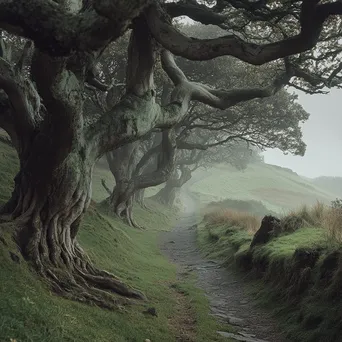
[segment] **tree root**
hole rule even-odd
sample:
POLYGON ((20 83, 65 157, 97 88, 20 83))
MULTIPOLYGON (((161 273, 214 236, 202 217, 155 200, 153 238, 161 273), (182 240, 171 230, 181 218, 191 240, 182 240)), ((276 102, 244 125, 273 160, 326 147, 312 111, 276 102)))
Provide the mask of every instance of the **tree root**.
POLYGON ((135 299, 146 300, 146 296, 141 292, 130 287, 125 284, 113 275, 107 272, 99 270, 92 265, 88 260, 80 260, 79 257, 76 263, 74 259, 72 268, 56 268, 50 263, 46 264, 42 264, 41 260, 34 261, 35 267, 56 293, 66 298, 112 310, 130 303, 130 299, 135 299), (123 297, 116 297, 112 294, 119 295, 123 297))
MULTIPOLYGON (((47 253, 39 244, 39 240, 31 239, 25 251, 21 247, 24 258, 32 265, 34 269, 47 283, 52 290, 57 294, 68 299, 112 310, 116 309, 133 302, 130 300, 148 300, 142 292, 130 287, 121 281, 111 273, 101 270, 95 267, 75 240, 70 249, 65 247, 59 249, 60 252, 58 258, 52 255, 52 249, 47 253)), ((15 241, 17 240, 16 231, 21 230, 25 225, 25 221, 17 220, 0 224, 0 233, 11 232, 15 241)), ((20 246, 19 240, 18 245, 20 246)))
POLYGON ((144 230, 145 228, 136 223, 136 222, 133 217, 133 214, 132 205, 124 205, 122 204, 116 208, 115 211, 116 215, 127 224, 132 227, 138 229, 144 230))

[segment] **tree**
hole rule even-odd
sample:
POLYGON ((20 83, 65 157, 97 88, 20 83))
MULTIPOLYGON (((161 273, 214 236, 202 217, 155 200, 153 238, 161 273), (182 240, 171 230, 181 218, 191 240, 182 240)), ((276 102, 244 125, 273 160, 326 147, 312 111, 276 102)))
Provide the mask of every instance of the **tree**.
MULTIPOLYGON (((242 107, 232 104, 231 111, 225 113, 221 111, 215 113, 207 107, 192 106, 186 118, 176 125, 176 129, 179 133, 176 142, 170 142, 168 146, 185 149, 189 147, 193 150, 196 146, 185 141, 185 136, 196 136, 211 126, 210 132, 215 138, 222 132, 221 142, 215 141, 214 146, 240 137, 249 138, 250 142, 259 145, 265 144, 269 147, 279 147, 285 152, 304 154, 304 145, 301 139, 301 132, 298 125, 307 119, 307 115, 299 105, 294 104, 295 98, 282 92, 282 97, 277 97, 279 104, 275 103, 275 100, 268 98, 257 104, 258 110, 254 116, 250 106, 246 110, 250 115, 245 114, 242 107), (283 146, 277 143, 271 143, 271 135, 279 131, 282 137, 283 146), (232 111, 240 113, 238 119, 232 120, 232 111), (263 111, 260 106, 267 108, 279 107, 278 111, 267 109, 263 111), (286 111, 291 112, 291 115, 286 115, 286 111), (284 124, 288 125, 288 129, 284 128, 284 124)), ((191 174, 190 169, 183 167, 181 173, 184 177, 177 178, 177 163, 173 163, 176 150, 171 154, 169 149, 155 143, 149 144, 150 149, 145 156, 142 150, 147 143, 137 143, 132 151, 128 145, 108 154, 107 159, 116 182, 113 192, 104 184, 110 196, 108 202, 113 211, 120 217, 127 221, 130 226, 140 227, 134 220, 132 211, 134 200, 139 195, 140 202, 142 201, 143 189, 163 183, 173 172, 173 178, 166 183, 165 193, 176 193, 175 187, 171 186, 172 182, 180 188, 191 174), (160 164, 157 171, 156 154, 165 161, 160 164)), ((256 84, 261 87, 277 74, 277 70, 273 67, 261 68, 247 67, 242 63, 229 57, 217 60, 205 61, 199 64, 178 57, 177 62, 181 69, 186 71, 189 78, 195 82, 204 81, 213 85, 218 88, 241 87, 252 86, 256 84)), ((207 39, 211 35, 219 35, 220 29, 209 29, 193 24, 179 27, 188 34, 195 33, 207 39)), ((158 73, 159 86, 165 90, 160 97, 167 103, 168 90, 167 83, 162 74, 158 73)), ((164 202, 169 204, 174 201, 166 198, 175 196, 156 196, 164 202)), ((111 59, 117 60, 114 48, 111 59)), ((197 147, 203 150, 203 145, 197 143, 197 147)), ((119 48, 119 60, 122 58, 119 48)))
MULTIPOLYGON (((109 194, 107 201, 110 207, 119 217, 125 219, 130 226, 141 228, 134 220, 132 210, 134 198, 137 192, 145 189, 149 187, 159 185, 167 180, 174 166, 175 150, 174 130, 166 130, 161 133, 161 142, 156 144, 151 144, 150 148, 142 154, 141 153, 145 146, 141 142, 129 144, 107 154, 107 161, 116 183, 113 192, 109 190, 103 180, 102 185, 106 188, 109 194)), ((140 197, 140 201, 144 200, 140 197)))
POLYGON ((181 188, 192 178, 193 172, 200 168, 206 168, 221 162, 233 165, 239 170, 243 170, 253 158, 255 155, 255 151, 251 149, 248 145, 241 140, 233 138, 226 141, 217 141, 210 146, 207 139, 206 144, 200 144, 188 145, 189 148, 193 147, 193 149, 182 149, 178 150, 173 173, 172 173, 170 178, 166 181, 165 185, 154 197, 157 201, 169 206, 173 206, 181 188))
MULTIPOLYGON (((287 61, 287 73, 281 72, 268 88, 221 90, 190 81, 175 63, 172 53, 189 59, 203 60, 225 55, 233 56, 248 63, 258 65, 312 49, 322 37, 325 45, 335 49, 334 41, 323 39, 336 28, 342 9, 340 1, 323 2, 308 0, 273 3, 272 5, 244 0, 218 1, 214 8, 194 3, 195 9, 185 14, 182 4, 161 4, 154 1, 92 0, 8 0, 0 2, 0 28, 15 36, 27 38, 19 63, 14 63, 3 39, 0 63, 0 86, 3 90, 0 101, 0 125, 10 136, 17 150, 21 168, 16 178, 12 197, 4 208, 1 229, 9 231, 14 237, 24 256, 51 285, 54 290, 67 297, 112 308, 117 303, 106 291, 129 297, 144 298, 143 294, 125 285, 114 276, 95 267, 77 242, 77 235, 82 217, 91 201, 91 181, 94 164, 104 154, 140 139, 154 129, 170 129, 186 116, 191 101, 199 101, 216 108, 224 109, 241 101, 272 95, 305 67, 299 68, 300 60, 295 64, 287 61), (128 54, 125 91, 119 101, 104 112, 94 113, 92 117, 84 110, 86 85, 91 84, 102 89, 109 89, 99 78, 96 62, 107 47, 132 28, 128 54), (190 17, 208 23, 222 11, 237 11, 241 18, 247 18, 253 25, 249 38, 232 35, 211 40, 191 39, 173 27, 170 18, 186 14, 190 17), (161 106, 156 100, 153 75, 158 55, 161 55, 163 67, 174 85, 169 104, 161 106), (272 35, 265 38, 252 36, 261 21, 271 31, 272 35), (285 27, 283 38, 275 34, 285 27), (285 20, 290 16, 292 20, 288 26, 285 20), (294 27, 296 34, 287 36, 294 27)), ((323 81, 338 80, 338 75, 329 74, 323 81)), ((229 18, 224 15, 223 23, 228 27, 229 18)))

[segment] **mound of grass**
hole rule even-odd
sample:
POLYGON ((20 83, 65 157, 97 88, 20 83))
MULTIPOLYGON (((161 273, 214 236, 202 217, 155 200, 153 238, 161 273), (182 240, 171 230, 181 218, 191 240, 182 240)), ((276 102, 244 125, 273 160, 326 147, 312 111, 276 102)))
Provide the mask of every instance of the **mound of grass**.
MULTIPOLYGON (((244 219, 240 224, 235 221, 228 220, 217 223, 210 221, 204 221, 199 227, 198 236, 200 248, 211 256, 220 259, 244 272, 249 272, 249 282, 251 293, 257 297, 261 304, 268 307, 280 321, 284 331, 292 342, 336 342, 341 340, 342 332, 342 322, 341 318, 342 308, 341 288, 342 284, 342 247, 336 240, 332 243, 331 235, 326 227, 317 227, 316 224, 324 222, 328 216, 335 223, 340 212, 336 212, 340 208, 328 208, 318 204, 312 208, 304 207, 295 212, 291 213, 292 217, 300 218, 303 224, 292 229, 285 230, 266 243, 249 248, 254 235, 244 229, 244 219)), ((289 216, 281 219, 282 225, 289 216)))
MULTIPOLYGON (((23 259, 12 239, 7 236, 4 240, 0 240, 0 341, 8 342, 12 340, 19 342, 39 341, 46 342, 67 342, 71 341, 94 342, 142 342, 149 338, 152 342, 167 341, 175 341, 178 333, 172 326, 173 318, 178 315, 177 309, 178 296, 171 284, 179 284, 175 266, 162 256, 158 247, 158 236, 160 232, 171 228, 176 213, 151 202, 147 204, 153 209, 153 213, 145 211, 137 206, 134 217, 147 229, 143 231, 133 229, 115 218, 107 215, 102 209, 91 208, 86 214, 80 230, 79 241, 96 264, 106 270, 115 274, 128 284, 141 290, 147 295, 148 301, 124 307, 116 311, 110 311, 64 299, 51 292, 41 278, 29 269, 29 265, 23 259), (148 307, 154 307, 159 315, 155 317, 143 313, 148 307)), ((214 319, 208 315, 208 303, 201 291, 195 288, 193 279, 188 279, 180 284, 188 289, 188 295, 183 299, 194 315, 193 335, 196 341, 221 341, 215 331, 220 329, 214 319)), ((0 203, 4 203, 10 196, 13 182, 18 166, 14 152, 11 148, 0 143, 0 154, 1 158, 0 169, 0 203)), ((99 184, 95 184, 95 197, 101 199, 101 194, 96 189, 100 189, 99 184)), ((94 182, 99 182, 104 171, 100 169, 94 182)))
POLYGON ((242 200, 227 199, 217 202, 212 202, 208 204, 207 209, 213 211, 219 209, 230 209, 239 212, 247 213, 259 216, 272 215, 276 214, 273 211, 268 209, 261 201, 249 200, 242 200))

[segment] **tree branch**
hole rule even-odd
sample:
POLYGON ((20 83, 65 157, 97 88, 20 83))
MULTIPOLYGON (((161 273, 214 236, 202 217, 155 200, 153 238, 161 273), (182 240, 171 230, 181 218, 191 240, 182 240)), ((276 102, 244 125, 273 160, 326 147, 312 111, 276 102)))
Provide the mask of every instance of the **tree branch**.
MULTIPOLYGON (((40 97, 31 82, 24 77, 19 70, 14 67, 6 60, 0 57, 0 88, 4 90, 8 97, 12 109, 11 114, 13 117, 13 123, 18 137, 22 139, 27 138, 36 125, 36 120, 39 115, 40 105, 40 97)), ((28 49, 26 45, 24 51, 25 55, 28 49)))
POLYGON ((14 34, 22 36, 33 40, 38 48, 55 56, 65 56, 70 54, 74 51, 95 51, 100 49, 123 34, 127 29, 133 18, 137 17, 144 8, 149 5, 150 1, 140 0, 133 1, 121 0, 116 1, 110 0, 100 0, 94 1, 85 9, 77 14, 68 12, 64 7, 53 1, 41 0, 0 0, 0 27, 14 34))
POLYGON ((165 48, 175 54, 191 60, 208 60, 220 56, 227 55, 235 57, 250 64, 259 65, 281 58, 306 51, 315 46, 319 38, 323 23, 329 16, 342 14, 342 2, 337 2, 330 4, 324 4, 318 5, 315 1, 304 0, 301 12, 301 31, 298 35, 279 41, 260 45, 247 42, 233 35, 226 36, 213 39, 195 39, 187 37, 162 18, 159 10, 155 7, 150 7, 147 11, 147 17, 149 26, 152 33, 156 40, 165 48))
POLYGON ((112 194, 112 192, 106 184, 106 181, 103 179, 101 179, 101 183, 104 188, 110 197, 112 194))
POLYGON ((220 14, 213 11, 208 7, 204 5, 198 3, 194 0, 182 0, 182 1, 167 3, 164 5, 169 15, 173 18, 185 15, 194 20, 206 25, 220 25, 224 23, 227 18, 225 15, 220 14))
POLYGON ((10 137, 12 143, 15 148, 19 151, 18 136, 16 132, 13 117, 11 113, 11 106, 9 100, 6 96, 5 93, 1 93, 0 96, 0 128, 2 128, 10 137))
POLYGON ((232 135, 222 140, 217 141, 214 143, 203 144, 199 143, 189 143, 185 141, 177 141, 177 147, 178 149, 195 150, 202 150, 204 151, 209 149, 209 148, 225 144, 226 142, 234 140, 239 138, 242 135, 232 135))
POLYGON ((171 96, 173 102, 176 102, 183 106, 188 105, 190 100, 196 100, 215 108, 226 109, 240 102, 250 100, 256 98, 261 98, 268 97, 273 95, 287 84, 293 75, 293 71, 289 64, 286 61, 286 72, 278 76, 269 87, 252 89, 236 89, 230 90, 214 89, 206 85, 188 81, 185 75, 176 64, 172 55, 168 50, 162 50, 162 58, 163 68, 176 86, 176 87, 171 96))

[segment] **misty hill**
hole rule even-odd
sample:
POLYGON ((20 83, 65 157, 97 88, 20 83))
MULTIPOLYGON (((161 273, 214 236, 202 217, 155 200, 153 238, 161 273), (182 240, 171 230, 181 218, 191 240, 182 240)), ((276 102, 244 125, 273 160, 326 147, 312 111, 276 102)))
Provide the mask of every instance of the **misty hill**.
POLYGON ((273 211, 282 212, 290 209, 294 209, 304 204, 310 205, 320 201, 327 203, 334 199, 338 196, 333 189, 330 190, 301 176, 289 169, 273 165, 262 163, 250 164, 247 169, 243 171, 239 171, 229 165, 224 164, 220 164, 210 169, 197 171, 189 186, 190 190, 196 193, 203 202, 217 201, 228 198, 232 199, 261 201, 266 207, 273 211))
POLYGON ((342 177, 334 177, 322 176, 313 179, 312 182, 313 183, 319 187, 326 190, 327 191, 335 193, 340 197, 342 197, 342 177))

